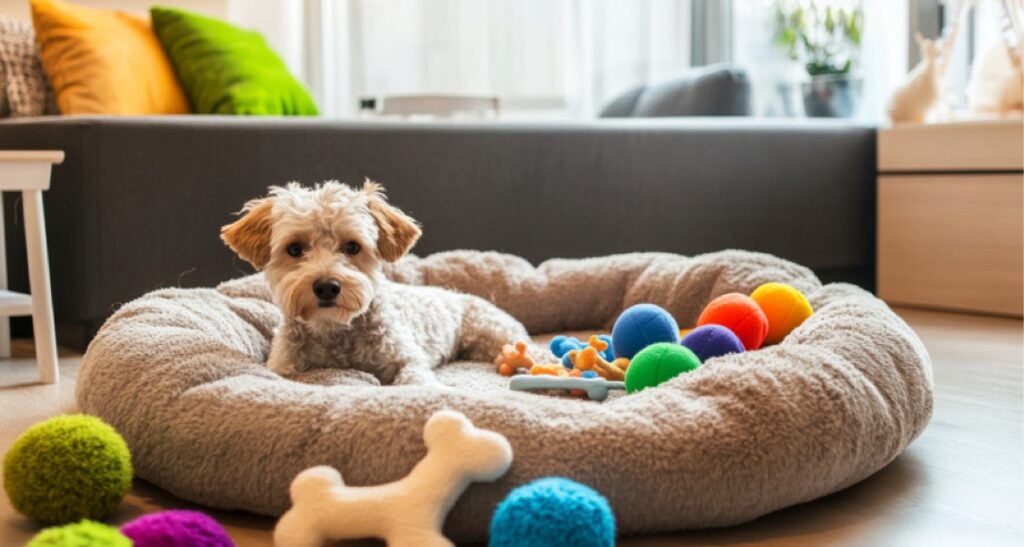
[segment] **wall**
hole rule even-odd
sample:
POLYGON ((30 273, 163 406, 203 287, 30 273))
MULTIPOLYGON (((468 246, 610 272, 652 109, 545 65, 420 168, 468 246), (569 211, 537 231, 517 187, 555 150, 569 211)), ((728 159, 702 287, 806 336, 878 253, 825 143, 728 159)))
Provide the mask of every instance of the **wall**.
MULTIPOLYGON (((215 16, 222 17, 226 16, 228 0, 74 0, 74 3, 107 9, 118 9, 132 14, 141 15, 147 14, 149 7, 155 4, 179 7, 215 16)), ((0 0, 0 15, 16 20, 30 21, 29 0, 0 0)))

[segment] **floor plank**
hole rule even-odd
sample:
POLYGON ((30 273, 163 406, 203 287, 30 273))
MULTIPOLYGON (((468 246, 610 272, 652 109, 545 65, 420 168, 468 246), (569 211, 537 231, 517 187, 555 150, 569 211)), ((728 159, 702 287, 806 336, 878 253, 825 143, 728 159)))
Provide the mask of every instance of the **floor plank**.
MULTIPOLYGON (((768 515, 750 523, 723 529, 683 532, 669 535, 621 538, 620 545, 640 547, 662 547, 673 545, 799 546, 804 545, 1024 545, 1024 375, 1024 325, 1020 320, 904 309, 899 312, 923 339, 934 361, 936 401, 934 417, 922 436, 889 466, 863 482, 834 495, 768 515)), ((35 371, 30 343, 16 341, 15 358, 0 362, 0 451, 4 453, 17 434, 33 423, 55 414, 74 410, 74 382, 80 358, 65 352, 60 361, 64 381, 58 386, 34 385, 35 371)), ((213 515, 222 523, 240 546, 271 547, 272 520, 243 513, 213 511, 213 515)), ((139 480, 111 522, 123 522, 137 515, 163 508, 191 506, 139 480)), ((0 497, 0 545, 22 545, 38 528, 13 511, 5 497, 0 497)), ((367 541, 356 545, 377 545, 367 541)))

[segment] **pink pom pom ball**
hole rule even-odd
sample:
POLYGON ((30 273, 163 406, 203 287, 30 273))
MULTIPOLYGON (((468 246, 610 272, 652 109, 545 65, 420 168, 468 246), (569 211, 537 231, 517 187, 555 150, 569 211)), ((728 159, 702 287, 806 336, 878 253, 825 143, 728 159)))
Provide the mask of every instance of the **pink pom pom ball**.
POLYGON ((234 547, 233 541, 217 521, 201 512, 185 510, 169 510, 142 516, 122 526, 121 533, 131 539, 135 547, 234 547))

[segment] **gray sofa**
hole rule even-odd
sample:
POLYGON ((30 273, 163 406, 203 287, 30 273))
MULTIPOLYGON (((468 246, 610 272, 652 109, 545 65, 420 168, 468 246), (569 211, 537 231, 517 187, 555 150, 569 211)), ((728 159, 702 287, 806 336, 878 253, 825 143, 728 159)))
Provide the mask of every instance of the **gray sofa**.
MULTIPOLYGON (((10 120, 0 123, 0 149, 65 149, 66 163, 55 168, 51 190, 45 196, 54 299, 61 343, 81 349, 115 307, 158 287, 210 285, 251 271, 219 242, 218 230, 245 201, 264 192, 267 186, 293 180, 310 183, 330 178, 359 183, 366 176, 384 183, 394 202, 422 222, 426 233, 414 252, 421 254, 459 248, 500 250, 538 261, 552 257, 580 257, 632 251, 666 251, 691 254, 726 248, 741 248, 771 253, 812 267, 824 280, 846 280, 870 287, 874 269, 875 140, 872 128, 831 121, 768 121, 745 118, 629 120, 559 123, 405 123, 191 116, 156 118, 71 117, 10 120)), ((13 196, 7 196, 7 237, 12 287, 27 288, 21 228, 13 196)))

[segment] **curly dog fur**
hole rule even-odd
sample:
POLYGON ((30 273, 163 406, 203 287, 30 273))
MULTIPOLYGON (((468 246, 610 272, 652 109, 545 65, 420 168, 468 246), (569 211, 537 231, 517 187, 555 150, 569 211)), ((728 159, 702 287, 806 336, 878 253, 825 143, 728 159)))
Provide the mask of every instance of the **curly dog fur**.
POLYGON ((431 369, 456 358, 488 362, 511 340, 530 340, 525 329, 517 320, 482 298, 437 288, 402 285, 385 280, 381 267, 406 255, 422 234, 416 221, 387 202, 381 186, 369 180, 358 190, 332 180, 309 188, 296 183, 270 188, 268 196, 246 202, 239 220, 222 228, 221 235, 225 243, 242 258, 264 272, 275 303, 283 312, 283 320, 272 342, 268 367, 283 375, 323 368, 353 369, 373 374, 384 384, 414 384, 437 383, 431 369))

